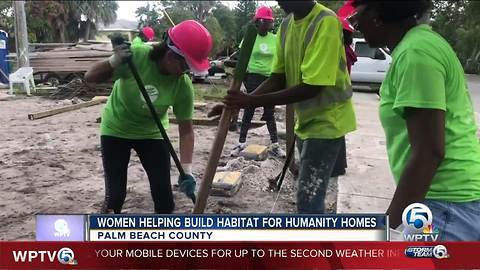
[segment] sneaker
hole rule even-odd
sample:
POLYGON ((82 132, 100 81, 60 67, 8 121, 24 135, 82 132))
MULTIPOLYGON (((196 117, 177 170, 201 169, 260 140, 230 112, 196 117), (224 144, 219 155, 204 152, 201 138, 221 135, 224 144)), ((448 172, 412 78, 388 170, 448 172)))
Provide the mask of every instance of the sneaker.
POLYGON ((240 152, 242 152, 246 147, 246 143, 240 143, 234 147, 230 153, 230 156, 235 157, 239 156, 240 152))
POLYGON ((286 155, 285 151, 282 150, 279 145, 278 142, 276 143, 272 143, 269 150, 271 154, 277 157, 281 158, 285 158, 286 156, 286 155))

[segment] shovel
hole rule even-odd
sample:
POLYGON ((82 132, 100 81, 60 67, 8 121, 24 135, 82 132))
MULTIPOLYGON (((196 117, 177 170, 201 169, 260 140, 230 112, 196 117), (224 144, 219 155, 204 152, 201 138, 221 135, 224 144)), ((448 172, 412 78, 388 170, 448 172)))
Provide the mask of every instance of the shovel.
POLYGON ((294 136, 294 138, 287 154, 287 156, 283 167, 281 172, 278 174, 274 180, 275 186, 275 191, 279 191, 282 185, 287 171, 294 155, 295 146, 296 136, 294 136))

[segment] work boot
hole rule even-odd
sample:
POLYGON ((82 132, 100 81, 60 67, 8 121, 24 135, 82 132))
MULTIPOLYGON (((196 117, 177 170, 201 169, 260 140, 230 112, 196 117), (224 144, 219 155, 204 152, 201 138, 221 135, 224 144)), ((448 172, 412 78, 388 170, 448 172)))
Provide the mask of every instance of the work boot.
POLYGON ((270 146, 269 152, 273 155, 280 158, 285 158, 286 156, 286 155, 285 151, 282 150, 279 145, 277 141, 276 143, 272 143, 270 146))
POLYGON ((240 143, 234 147, 230 153, 230 154, 231 157, 235 157, 239 156, 240 152, 242 152, 246 147, 246 143, 240 143))

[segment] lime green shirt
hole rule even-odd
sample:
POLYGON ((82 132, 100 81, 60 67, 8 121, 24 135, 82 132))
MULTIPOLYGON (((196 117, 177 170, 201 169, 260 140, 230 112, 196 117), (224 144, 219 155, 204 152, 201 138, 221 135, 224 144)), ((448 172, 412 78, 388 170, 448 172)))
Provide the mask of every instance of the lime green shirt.
MULTIPOLYGON (((346 65, 346 57, 342 37, 342 26, 339 20, 334 16, 325 16, 316 27, 315 32, 311 40, 305 48, 304 42, 307 30, 311 23, 319 13, 327 8, 317 3, 307 16, 299 20, 290 20, 286 34, 285 50, 281 45, 281 37, 282 29, 278 32, 277 39, 276 53, 273 65, 272 73, 285 73, 287 87, 292 87, 302 83, 311 85, 333 87, 341 91, 347 89, 351 84, 346 65)), ((296 117, 295 132, 300 139, 331 139, 341 137, 357 128, 354 111, 351 98, 344 102, 338 102, 325 107, 319 107, 320 101, 320 95, 311 99, 294 104, 296 117)))
POLYGON ((410 158, 411 150, 404 111, 406 107, 433 109, 445 110, 445 157, 434 177, 426 197, 430 199, 454 202, 466 202, 480 199, 480 145, 476 134, 477 126, 475 121, 473 108, 465 80, 462 66, 452 49, 447 42, 427 25, 420 25, 411 29, 404 37, 392 53, 393 61, 381 88, 380 118, 385 131, 389 161, 394 178, 398 182, 410 158))
MULTIPOLYGON (((268 32, 266 36, 257 35, 252 51, 248 65, 247 70, 250 73, 254 73, 269 77, 271 73, 273 58, 275 54, 276 50, 276 35, 270 32, 268 32)), ((242 42, 239 46, 241 47, 242 42)))
MULTIPOLYGON (((160 133, 143 98, 135 80, 132 76, 127 64, 124 64, 115 69, 114 76, 116 80, 111 94, 103 111, 101 126, 101 135, 106 135, 129 139, 158 139, 162 138, 160 133)), ((156 63, 149 59, 149 55, 152 48, 149 44, 144 46, 135 46, 131 47, 133 55, 133 61, 145 85, 145 87, 163 125, 167 129, 169 124, 167 110, 173 105, 173 112, 178 120, 188 120, 192 119, 193 112, 194 90, 191 81, 187 75, 184 75, 179 77, 160 74, 156 63)))
POLYGON ((138 36, 133 39, 131 44, 133 45, 131 46, 140 46, 145 45, 144 41, 138 36))

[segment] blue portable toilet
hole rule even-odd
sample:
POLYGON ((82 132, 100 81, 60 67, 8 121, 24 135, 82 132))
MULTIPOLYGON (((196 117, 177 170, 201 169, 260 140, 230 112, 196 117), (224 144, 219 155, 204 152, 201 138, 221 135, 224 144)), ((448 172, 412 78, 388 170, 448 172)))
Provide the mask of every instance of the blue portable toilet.
POLYGON ((7 61, 8 49, 8 33, 2 30, 0 30, 0 83, 7 84, 9 83, 8 77, 9 75, 9 65, 7 61))

